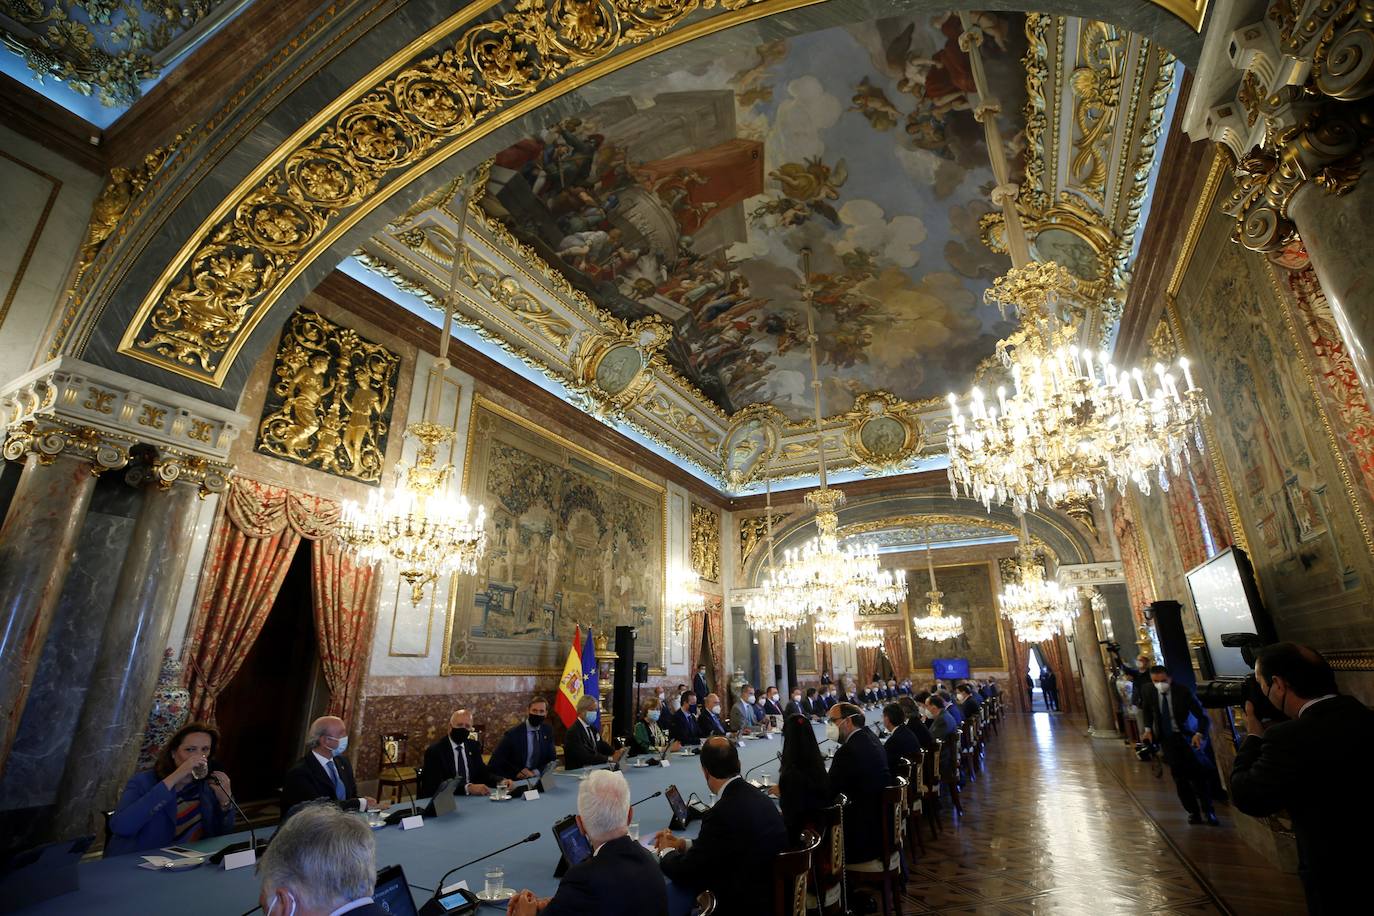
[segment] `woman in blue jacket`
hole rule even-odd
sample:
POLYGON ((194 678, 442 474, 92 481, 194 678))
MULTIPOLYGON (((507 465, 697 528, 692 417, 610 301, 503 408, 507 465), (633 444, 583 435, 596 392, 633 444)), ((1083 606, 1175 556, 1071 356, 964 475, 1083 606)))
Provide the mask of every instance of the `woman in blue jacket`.
POLYGON ((209 772, 208 767, 218 742, 218 732, 211 726, 198 721, 182 726, 159 754, 153 769, 135 774, 126 785, 109 825, 112 835, 104 854, 110 856, 186 843, 233 832, 235 820, 230 799, 230 781, 221 771, 209 772), (198 766, 203 767, 199 779, 195 772, 198 766))

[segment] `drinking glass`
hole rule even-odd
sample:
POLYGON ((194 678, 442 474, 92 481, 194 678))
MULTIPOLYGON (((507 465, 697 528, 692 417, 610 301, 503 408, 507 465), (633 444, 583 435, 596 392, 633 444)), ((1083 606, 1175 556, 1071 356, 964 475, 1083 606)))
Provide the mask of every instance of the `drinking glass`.
POLYGON ((504 887, 504 870, 502 865, 491 865, 485 871, 485 880, 483 896, 489 898, 495 898, 502 894, 504 887))

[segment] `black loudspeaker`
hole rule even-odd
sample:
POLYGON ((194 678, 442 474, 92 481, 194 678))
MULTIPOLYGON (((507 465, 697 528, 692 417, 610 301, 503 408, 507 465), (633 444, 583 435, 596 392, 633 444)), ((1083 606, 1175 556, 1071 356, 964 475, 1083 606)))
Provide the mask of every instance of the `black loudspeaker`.
POLYGON ((635 662, 634 668, 635 672, 635 684, 646 684, 648 680, 649 667, 647 662, 635 662))
POLYGON ((787 683, 788 696, 790 697, 792 691, 796 689, 798 683, 797 678, 797 664, 796 645, 794 642, 788 641, 785 646, 785 655, 786 661, 788 685, 787 683))
POLYGON ((629 739, 635 718, 634 699, 634 685, 636 681, 635 648, 636 629, 628 626, 617 626, 615 630, 615 649, 617 657, 614 669, 612 707, 613 723, 612 736, 629 739))

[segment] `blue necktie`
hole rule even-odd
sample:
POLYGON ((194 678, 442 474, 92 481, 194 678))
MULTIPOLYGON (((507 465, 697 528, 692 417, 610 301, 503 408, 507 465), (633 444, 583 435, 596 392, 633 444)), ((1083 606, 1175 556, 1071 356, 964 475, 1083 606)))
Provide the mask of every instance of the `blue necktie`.
POLYGON ((534 770, 535 731, 531 729, 527 729, 527 752, 526 769, 534 770))
POLYGON ((345 788, 339 776, 335 762, 331 759, 327 764, 327 770, 333 784, 336 799, 342 801, 345 797, 345 788))

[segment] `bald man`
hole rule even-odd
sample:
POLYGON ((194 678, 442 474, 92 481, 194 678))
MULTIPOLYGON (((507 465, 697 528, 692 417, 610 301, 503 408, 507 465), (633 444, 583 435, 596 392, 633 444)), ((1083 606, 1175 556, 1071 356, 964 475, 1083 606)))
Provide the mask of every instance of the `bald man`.
POLYGON ((310 727, 306 744, 306 754, 285 774, 281 799, 282 820, 286 820, 298 805, 318 799, 334 800, 343 810, 365 810, 378 806, 375 798, 359 797, 351 765, 344 755, 348 745, 347 727, 341 718, 326 716, 314 721, 310 727))

